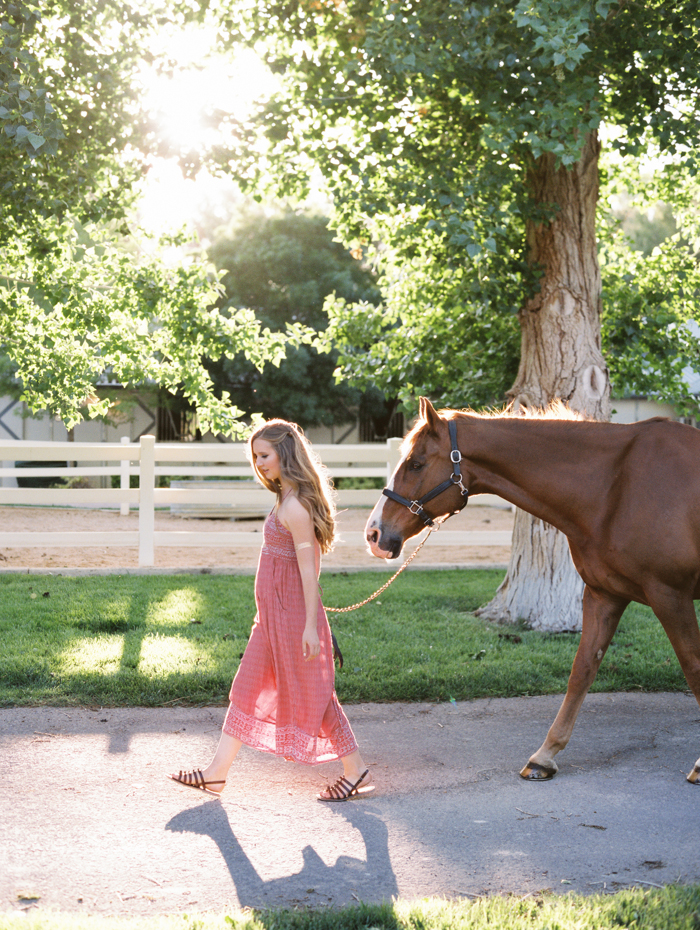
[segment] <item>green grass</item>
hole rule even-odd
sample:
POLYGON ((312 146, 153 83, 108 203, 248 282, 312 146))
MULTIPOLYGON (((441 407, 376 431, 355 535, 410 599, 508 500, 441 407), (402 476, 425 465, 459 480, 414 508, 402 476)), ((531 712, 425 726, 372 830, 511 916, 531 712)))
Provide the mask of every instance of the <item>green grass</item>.
POLYGON ((611 896, 585 896, 575 895, 519 898, 495 896, 470 902, 433 899, 410 903, 400 901, 383 905, 361 905, 339 909, 301 910, 256 910, 228 915, 186 915, 134 919, 30 912, 26 915, 0 915, 0 930, 183 930, 515 930, 609 930, 613 928, 632 928, 636 930, 698 930, 700 926, 700 887, 671 886, 661 890, 630 889, 611 896))
MULTIPOLYGON (((0 706, 40 704, 141 705, 224 703, 245 646, 254 614, 252 576, 115 576, 81 577, 0 575, 0 706)), ((331 615, 331 622, 345 656, 345 668, 336 676, 340 701, 436 701, 563 692, 579 638, 576 634, 548 634, 490 625, 474 617, 472 611, 493 596, 503 572, 488 570, 407 572, 373 603, 351 614, 331 615)), ((597 690, 685 691, 686 683, 659 623, 648 610, 635 604, 627 610, 593 688, 597 690)), ((350 605, 373 592, 382 579, 375 573, 323 576, 324 602, 332 606, 350 605)))

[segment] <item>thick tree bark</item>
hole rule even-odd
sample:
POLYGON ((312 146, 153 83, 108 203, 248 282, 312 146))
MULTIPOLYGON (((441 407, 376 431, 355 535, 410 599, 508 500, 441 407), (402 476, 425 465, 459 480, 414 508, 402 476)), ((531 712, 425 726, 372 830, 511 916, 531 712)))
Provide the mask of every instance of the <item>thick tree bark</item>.
MULTIPOLYGON (((519 372, 509 395, 517 406, 543 407, 555 399, 562 399, 573 409, 596 419, 607 420, 610 414, 609 377, 601 351, 600 330, 601 288, 595 232, 595 218, 599 186, 598 173, 599 143, 596 133, 588 135, 581 159, 571 169, 556 168, 553 156, 541 156, 529 175, 533 199, 538 203, 555 205, 557 212, 552 221, 528 227, 529 261, 544 270, 540 289, 521 310, 522 348, 519 372)), ((506 577, 493 600, 479 611, 480 616, 501 622, 525 621, 531 628, 553 631, 581 629, 583 582, 573 566, 566 539, 552 527, 521 511, 516 512, 511 559, 506 577)))

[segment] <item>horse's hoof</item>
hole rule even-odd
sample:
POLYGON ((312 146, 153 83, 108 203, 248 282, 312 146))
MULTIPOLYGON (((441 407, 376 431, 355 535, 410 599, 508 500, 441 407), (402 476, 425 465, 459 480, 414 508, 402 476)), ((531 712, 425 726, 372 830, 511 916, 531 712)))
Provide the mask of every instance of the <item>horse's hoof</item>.
POLYGON ((687 781, 693 784, 700 784, 700 765, 696 765, 687 777, 687 781))
POLYGON ((523 779, 537 781, 551 780, 558 771, 557 766, 547 767, 533 762, 529 762, 519 773, 523 779))

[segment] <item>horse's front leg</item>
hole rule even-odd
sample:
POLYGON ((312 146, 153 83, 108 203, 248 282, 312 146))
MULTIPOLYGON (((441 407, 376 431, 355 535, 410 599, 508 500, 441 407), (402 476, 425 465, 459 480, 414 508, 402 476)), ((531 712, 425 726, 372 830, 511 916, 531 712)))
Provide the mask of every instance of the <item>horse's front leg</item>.
POLYGON ((521 777, 530 780, 546 780, 552 778, 559 769, 553 757, 568 744, 582 703, 598 671, 599 667, 616 630, 620 618, 629 601, 623 601, 599 591, 593 591, 587 585, 584 589, 582 635, 569 678, 566 695, 543 744, 530 758, 528 763, 520 772, 521 777))

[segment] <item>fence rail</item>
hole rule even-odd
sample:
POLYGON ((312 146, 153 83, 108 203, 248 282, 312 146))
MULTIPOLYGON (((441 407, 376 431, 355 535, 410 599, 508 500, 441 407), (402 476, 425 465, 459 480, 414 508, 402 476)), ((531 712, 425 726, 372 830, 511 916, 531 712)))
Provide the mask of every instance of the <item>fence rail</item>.
MULTIPOLYGON (((198 508, 207 513, 206 507, 230 507, 230 514, 269 510, 271 493, 251 483, 217 479, 251 478, 245 444, 156 444, 154 436, 143 435, 139 443, 85 443, 0 440, 1 505, 71 506, 90 505, 114 506, 125 516, 132 507, 138 508, 138 531, 85 532, 0 532, 0 547, 87 546, 138 547, 140 567, 154 566, 155 546, 259 547, 261 535, 248 532, 155 531, 155 509, 166 507, 195 516, 198 508), (81 478, 119 478, 120 487, 86 488, 7 487, 9 478, 81 478), (212 480, 212 487, 182 487, 158 488, 157 480, 159 476, 212 480), (131 476, 138 476, 139 488, 130 488, 131 476), (16 462, 53 464, 17 467, 16 462)), ((314 446, 333 478, 381 478, 386 481, 399 460, 400 439, 389 439, 385 444, 319 445, 314 446)), ((454 532, 442 530, 440 534, 441 545, 510 545, 510 532, 454 532)), ((341 489, 338 493, 338 507, 372 506, 378 499, 377 489, 341 489)), ((345 533, 341 545, 363 545, 362 533, 345 533)))

